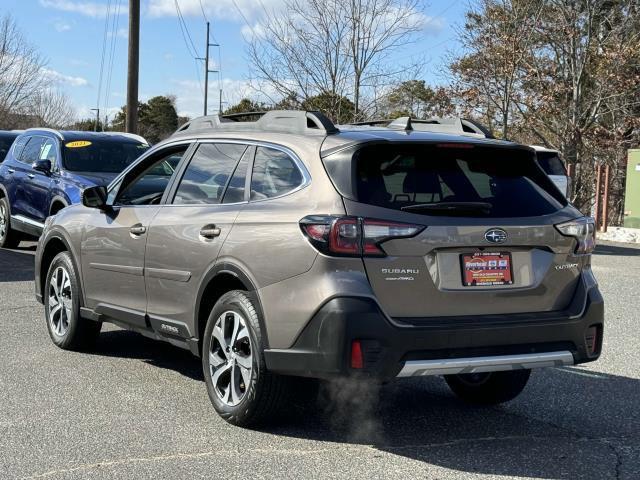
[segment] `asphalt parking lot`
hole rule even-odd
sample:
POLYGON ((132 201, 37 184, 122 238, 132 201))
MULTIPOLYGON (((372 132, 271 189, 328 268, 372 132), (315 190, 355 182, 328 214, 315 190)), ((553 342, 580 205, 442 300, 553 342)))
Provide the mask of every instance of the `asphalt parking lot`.
POLYGON ((454 399, 441 378, 399 381, 381 388, 379 404, 371 399, 377 392, 340 385, 318 405, 297 408, 279 423, 258 431, 232 427, 216 416, 208 400, 198 360, 185 351, 109 326, 104 328, 96 351, 88 355, 59 350, 49 341, 41 306, 33 299, 33 244, 25 244, 20 250, 0 250, 0 479, 21 478, 73 479, 248 478, 495 478, 499 477, 625 479, 640 479, 640 332, 638 325, 640 306, 640 249, 611 244, 599 246, 593 264, 606 301, 607 317, 603 357, 597 362, 576 367, 535 371, 525 393, 505 406, 473 409, 454 399))

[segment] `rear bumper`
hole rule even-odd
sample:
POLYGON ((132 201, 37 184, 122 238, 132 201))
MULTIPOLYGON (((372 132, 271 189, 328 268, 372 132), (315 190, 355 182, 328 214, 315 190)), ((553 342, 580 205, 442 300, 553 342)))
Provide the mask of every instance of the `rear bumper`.
POLYGON ((372 299, 345 297, 331 299, 319 309, 290 349, 269 349, 265 351, 266 367, 277 373, 314 377, 326 377, 362 373, 385 379, 402 376, 493 371, 544 366, 557 366, 594 361, 600 356, 604 318, 604 302, 590 272, 587 278, 583 278, 572 303, 567 310, 561 312, 504 316, 455 317, 416 319, 410 324, 400 319, 389 319, 372 299), (360 340, 364 368, 356 370, 350 368, 351 346, 354 340, 360 340), (587 338, 588 329, 595 326, 597 331, 595 346, 587 338))

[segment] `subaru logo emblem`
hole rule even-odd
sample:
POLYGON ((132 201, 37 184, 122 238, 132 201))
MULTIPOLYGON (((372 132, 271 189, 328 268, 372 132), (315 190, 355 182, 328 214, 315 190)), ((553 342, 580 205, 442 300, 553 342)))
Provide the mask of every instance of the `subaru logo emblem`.
POLYGON ((502 229, 498 228, 494 228, 485 232, 485 238, 488 242, 493 243, 504 243, 507 239, 507 232, 502 229))

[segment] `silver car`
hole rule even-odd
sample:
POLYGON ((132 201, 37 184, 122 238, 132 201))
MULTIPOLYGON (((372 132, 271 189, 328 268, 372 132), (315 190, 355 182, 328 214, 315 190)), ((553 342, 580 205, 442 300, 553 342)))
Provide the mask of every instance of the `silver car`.
POLYGON ((604 314, 603 301, 590 266, 594 242, 594 223, 569 204, 537 164, 532 148, 502 141, 412 130, 410 119, 403 125, 337 127, 319 112, 270 111, 253 123, 212 116, 196 119, 147 152, 108 186, 85 189, 82 205, 69 207, 47 220, 36 254, 36 297, 44 304, 46 323, 53 343, 64 349, 88 349, 96 342, 102 322, 110 322, 189 350, 201 359, 209 396, 217 412, 232 424, 249 425, 268 419, 276 408, 283 407, 293 377, 331 378, 349 375, 378 381, 420 375, 443 375, 453 392, 468 402, 490 404, 508 401, 524 390, 532 368, 568 365, 597 360, 601 350, 604 314))

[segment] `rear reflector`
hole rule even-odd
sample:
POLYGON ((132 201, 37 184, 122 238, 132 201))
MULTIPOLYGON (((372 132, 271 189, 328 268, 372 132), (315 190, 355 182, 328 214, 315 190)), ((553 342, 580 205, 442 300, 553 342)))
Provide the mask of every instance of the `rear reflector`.
POLYGON ((587 351, 589 355, 593 355, 596 351, 598 344, 598 326, 590 326, 586 331, 585 336, 585 340, 587 351))
POLYGON ((351 347, 351 369, 362 369, 364 364, 362 351, 361 344, 360 340, 353 340, 351 347))

